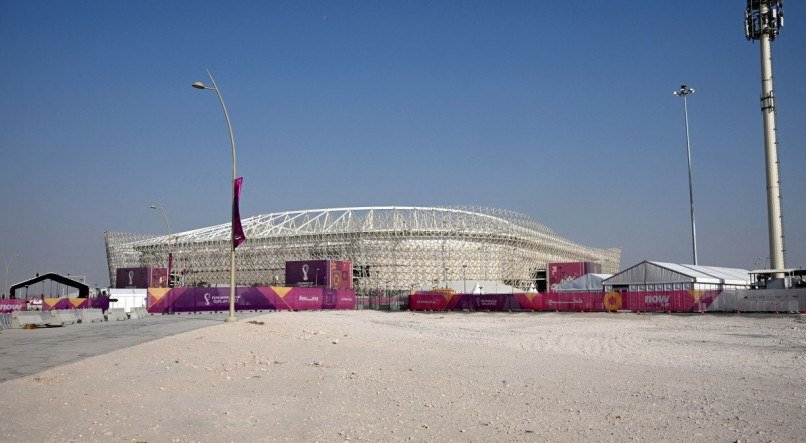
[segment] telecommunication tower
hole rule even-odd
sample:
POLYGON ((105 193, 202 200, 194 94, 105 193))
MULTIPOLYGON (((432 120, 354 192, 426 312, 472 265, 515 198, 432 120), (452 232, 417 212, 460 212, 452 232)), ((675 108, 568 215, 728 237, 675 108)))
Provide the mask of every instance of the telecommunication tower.
MULTIPOLYGON (((776 111, 773 84, 771 43, 780 32, 783 25, 783 5, 781 0, 748 0, 745 15, 745 32, 747 40, 760 42, 761 64, 761 78, 762 90, 760 99, 764 126, 767 196, 770 258, 770 268, 775 269, 785 269, 785 257, 783 223, 782 215, 775 115, 776 111)), ((775 278, 783 278, 783 273, 775 274, 775 278)))

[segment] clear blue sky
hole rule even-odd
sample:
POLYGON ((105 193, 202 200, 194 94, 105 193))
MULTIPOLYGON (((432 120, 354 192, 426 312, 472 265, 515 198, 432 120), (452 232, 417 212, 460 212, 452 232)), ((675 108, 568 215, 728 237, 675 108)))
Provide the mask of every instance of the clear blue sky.
MULTIPOLYGON (((512 209, 535 217, 564 236, 590 246, 623 248, 623 268, 644 259, 691 263, 690 230, 682 102, 671 94, 683 81, 698 90, 689 100, 700 264, 752 268, 768 253, 758 45, 746 41, 743 34, 744 1, 690 2, 570 2, 328 1, 319 2, 5 1, 0 1, 0 52, 2 56, 0 108, 0 259, 19 252, 10 269, 11 282, 47 271, 87 275, 90 283, 108 284, 103 231, 164 233, 163 219, 148 205, 162 201, 175 231, 194 229, 228 221, 230 153, 225 123, 215 96, 189 87, 211 68, 231 112, 239 154, 239 174, 244 176, 242 215, 295 209, 375 205, 479 205, 512 209)), ((788 265, 806 265, 806 5, 791 0, 786 3, 786 27, 773 46, 788 265)))

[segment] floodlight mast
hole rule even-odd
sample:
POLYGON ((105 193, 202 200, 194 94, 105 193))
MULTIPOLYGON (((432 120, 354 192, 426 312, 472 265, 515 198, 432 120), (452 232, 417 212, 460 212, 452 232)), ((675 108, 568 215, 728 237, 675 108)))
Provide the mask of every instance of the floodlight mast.
POLYGON ((678 91, 673 92, 674 96, 683 97, 684 109, 685 131, 688 163, 688 179, 690 199, 691 230, 692 236, 693 265, 698 265, 698 258, 696 238, 696 231, 693 192, 691 158, 691 153, 687 107, 687 96, 694 93, 695 89, 688 87, 683 83, 678 91))
MULTIPOLYGON (((747 0, 747 6, 745 14, 745 28, 746 38, 751 41, 759 40, 760 44, 761 62, 761 79, 762 89, 760 101, 764 127, 769 239, 770 256, 772 269, 785 269, 785 257, 783 223, 781 204, 780 184, 775 115, 776 111, 774 97, 772 66, 771 41, 779 34, 783 25, 783 5, 781 0, 747 0)), ((783 273, 775 273, 774 278, 784 278, 783 273)))

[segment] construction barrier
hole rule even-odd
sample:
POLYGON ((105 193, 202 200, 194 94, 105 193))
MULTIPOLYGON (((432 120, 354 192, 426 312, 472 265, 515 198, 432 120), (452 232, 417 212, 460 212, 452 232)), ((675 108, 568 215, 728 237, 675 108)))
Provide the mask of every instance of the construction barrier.
POLYGON ((138 319, 146 317, 148 314, 145 308, 143 307, 132 307, 129 313, 128 312, 129 319, 138 319))
POLYGON ((126 313, 124 308, 112 308, 107 310, 107 317, 108 321, 117 321, 128 320, 129 317, 126 313))
POLYGON ((99 309, 80 309, 76 311, 82 324, 88 323, 101 322, 105 321, 104 313, 99 309))
MULTIPOLYGON (((356 309, 356 296, 354 290, 310 287, 237 287, 235 297, 235 309, 239 311, 256 310, 309 310, 356 309)), ((148 288, 147 312, 152 313, 229 311, 230 288, 225 287, 210 288, 148 288)))
POLYGON ((109 308, 109 297, 92 297, 88 298, 43 298, 42 309, 46 311, 57 310, 64 310, 87 309, 91 308, 98 309, 105 311, 109 308))
POLYGON ((57 310, 50 312, 50 321, 46 323, 50 326, 61 326, 75 324, 78 322, 78 316, 75 310, 57 310))
POLYGON ((4 330, 5 329, 10 329, 12 328, 11 319, 12 314, 10 313, 0 313, 0 331, 4 330))
POLYGON ((46 324, 40 311, 16 311, 11 313, 11 328, 23 328, 27 325, 32 325, 36 327, 42 327, 46 324))

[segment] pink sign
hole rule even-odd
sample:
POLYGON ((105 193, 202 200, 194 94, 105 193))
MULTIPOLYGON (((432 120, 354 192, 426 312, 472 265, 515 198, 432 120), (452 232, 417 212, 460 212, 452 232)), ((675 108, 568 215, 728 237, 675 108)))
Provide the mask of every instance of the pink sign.
POLYGON ((9 299, 0 299, 0 313, 9 313, 15 311, 22 311, 26 310, 27 304, 25 300, 9 299))

